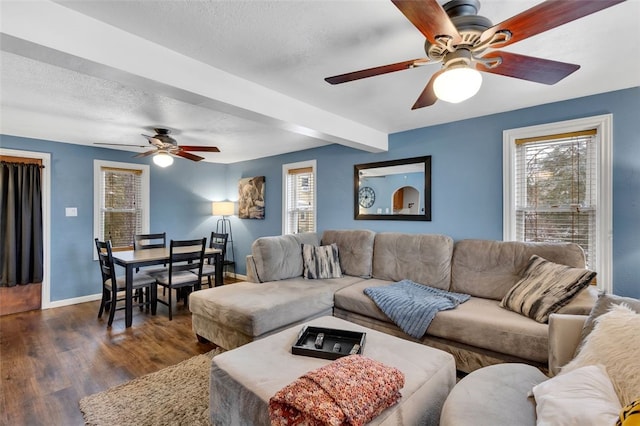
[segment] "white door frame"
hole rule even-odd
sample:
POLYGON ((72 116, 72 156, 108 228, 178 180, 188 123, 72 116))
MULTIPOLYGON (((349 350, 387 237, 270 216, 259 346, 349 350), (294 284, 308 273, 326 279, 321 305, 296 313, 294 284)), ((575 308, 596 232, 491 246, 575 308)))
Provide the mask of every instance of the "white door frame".
POLYGON ((43 278, 41 290, 41 309, 47 309, 51 307, 50 292, 50 280, 51 276, 50 261, 50 239, 51 207, 51 154, 42 152, 28 151, 0 148, 0 155, 24 157, 40 159, 44 167, 42 170, 42 207, 43 229, 43 278))

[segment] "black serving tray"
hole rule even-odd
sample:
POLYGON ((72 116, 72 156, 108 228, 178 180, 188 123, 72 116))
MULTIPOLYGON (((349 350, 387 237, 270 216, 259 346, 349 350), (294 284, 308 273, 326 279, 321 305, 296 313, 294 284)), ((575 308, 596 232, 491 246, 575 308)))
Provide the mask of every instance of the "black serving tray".
POLYGON ((292 354, 334 360, 349 355, 356 344, 361 346, 353 353, 362 354, 364 349, 366 333, 353 331, 309 326, 304 326, 301 330, 295 343, 292 347, 292 354), (325 334, 321 348, 316 348, 315 344, 317 336, 321 333, 325 334), (341 346, 339 351, 334 351, 334 347, 337 343, 341 346))

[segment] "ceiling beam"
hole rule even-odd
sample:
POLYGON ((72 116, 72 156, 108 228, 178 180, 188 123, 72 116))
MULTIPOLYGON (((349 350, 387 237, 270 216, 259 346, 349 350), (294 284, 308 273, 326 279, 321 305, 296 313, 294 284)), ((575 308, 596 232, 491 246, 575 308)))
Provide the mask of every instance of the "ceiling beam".
POLYGON ((382 152, 388 150, 388 134, 303 102, 236 76, 50 1, 25 1, 21 2, 3 2, 1 24, 2 50, 93 76, 111 80, 146 91, 171 97, 180 101, 222 112, 328 142, 335 143, 370 152, 382 152))

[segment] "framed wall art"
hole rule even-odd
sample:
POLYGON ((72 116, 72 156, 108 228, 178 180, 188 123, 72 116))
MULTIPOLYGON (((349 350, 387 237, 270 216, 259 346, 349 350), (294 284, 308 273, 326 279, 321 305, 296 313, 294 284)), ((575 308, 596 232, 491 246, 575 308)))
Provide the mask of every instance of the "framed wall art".
POLYGON ((265 176, 259 176, 240 179, 238 184, 239 196, 238 216, 242 219, 264 219, 265 215, 265 200, 264 196, 265 192, 265 176))

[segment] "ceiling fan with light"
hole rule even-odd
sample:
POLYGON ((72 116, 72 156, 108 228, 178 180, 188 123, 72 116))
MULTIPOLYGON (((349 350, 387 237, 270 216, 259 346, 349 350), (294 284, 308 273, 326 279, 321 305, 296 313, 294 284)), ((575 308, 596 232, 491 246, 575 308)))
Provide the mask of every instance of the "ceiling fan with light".
POLYGON ((477 93, 482 83, 481 71, 551 85, 556 83, 579 69, 579 65, 571 64, 513 53, 488 49, 501 48, 620 3, 626 0, 548 0, 496 25, 485 17, 477 15, 480 5, 479 0, 452 0, 441 6, 437 0, 390 0, 426 38, 425 45, 426 58, 415 59, 324 78, 329 84, 337 84, 412 68, 430 63, 442 62, 442 68, 435 72, 411 109, 416 109, 432 105, 439 99, 453 103, 464 101, 477 93))
MULTIPOLYGON (((153 159, 154 163, 161 167, 167 167, 173 163, 173 156, 179 156, 194 161, 200 161, 205 158, 191 153, 188 151, 205 152, 221 152, 217 147, 201 146, 194 146, 178 145, 176 140, 173 137, 169 136, 170 130, 165 128, 154 128, 155 135, 153 136, 142 134, 155 149, 138 154, 133 157, 145 157, 150 155, 154 155, 153 159)), ((144 147, 148 145, 128 144, 94 143, 98 145, 129 146, 144 147)))

